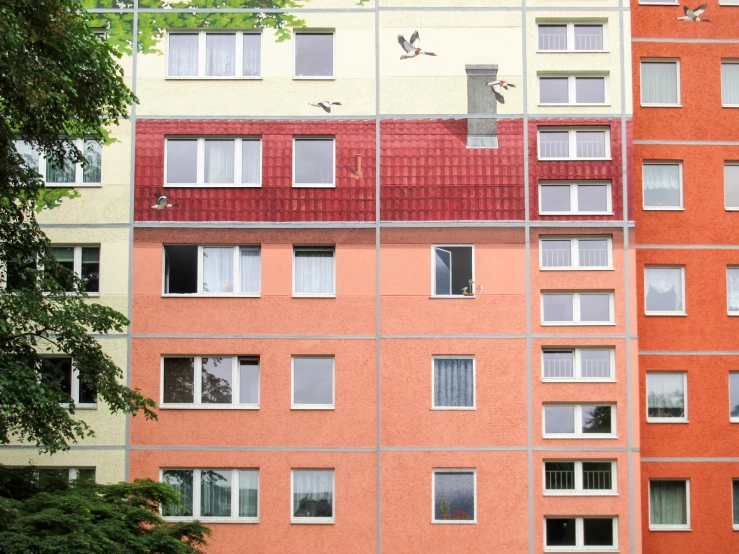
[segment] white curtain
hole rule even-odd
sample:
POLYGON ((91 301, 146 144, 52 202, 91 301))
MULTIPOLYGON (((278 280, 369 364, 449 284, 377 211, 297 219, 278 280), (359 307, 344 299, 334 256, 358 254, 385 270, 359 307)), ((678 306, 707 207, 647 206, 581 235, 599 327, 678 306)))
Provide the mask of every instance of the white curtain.
POLYGON ((682 272, 680 268, 645 268, 646 284, 646 307, 648 311, 674 311, 681 312, 683 309, 682 292, 682 272))
POLYGON ((201 511, 200 515, 203 517, 231 517, 231 470, 201 470, 201 511))
POLYGON ((96 141, 84 141, 84 155, 88 163, 84 169, 83 174, 83 183, 101 183, 101 153, 102 147, 100 143, 96 141))
POLYGON ((240 253, 240 261, 241 285, 240 292, 245 293, 258 293, 260 289, 260 250, 255 248, 241 248, 240 253))
POLYGON ((243 33, 243 76, 259 76, 261 72, 261 34, 255 33, 243 33))
POLYGON ((677 66, 676 62, 641 62, 641 101, 645 104, 677 104, 677 66))
POLYGON ((293 517, 333 517, 333 470, 293 470, 293 517))
POLYGON ((739 105, 739 64, 735 63, 722 63, 721 69, 722 85, 722 103, 725 105, 739 105))
POLYGON ((660 372, 647 374, 648 396, 648 415, 652 417, 684 417, 684 375, 681 373, 675 373, 660 372))
POLYGON ((731 164, 725 164, 724 169, 725 206, 727 208, 739 209, 739 165, 733 163, 731 164))
POLYGON ((23 158, 28 167, 38 172, 39 170, 39 157, 38 152, 31 144, 24 141, 16 140, 14 144, 16 150, 23 158))
POLYGON ((687 524, 687 512, 686 481, 650 481, 650 523, 656 525, 676 525, 687 524))
POLYGON ((233 292, 233 248, 207 247, 203 249, 203 278, 202 282, 203 292, 219 293, 226 292, 233 292))
POLYGON ((205 183, 225 183, 234 184, 235 144, 235 140, 205 140, 205 183))
POLYGON ((239 470, 238 474, 239 478, 239 517, 257 517, 258 513, 257 507, 258 505, 258 470, 239 470))
POLYGON ((235 34, 208 33, 206 36, 206 76, 235 76, 235 34))
POLYGON ((739 480, 734 479, 732 483, 733 501, 733 521, 734 525, 739 525, 739 480))
POLYGON ((434 359, 434 407, 474 407, 474 383, 473 360, 469 359, 434 359))
POLYGON ((295 250, 295 293, 321 293, 330 294, 334 293, 334 252, 328 251, 295 250))
POLYGON ((732 312, 739 311, 739 268, 727 268, 727 286, 728 306, 728 310, 732 312))
POLYGON ((174 488, 176 492, 180 494, 181 507, 170 505, 162 505, 162 514, 165 516, 192 516, 193 478, 193 470, 167 470, 163 472, 162 481, 174 488))
POLYGON ((671 206, 678 207, 680 204, 680 169, 679 164, 651 164, 645 163, 643 166, 643 179, 644 201, 644 206, 671 206))
POLYGON ((191 33, 189 34, 170 34, 169 39, 168 62, 168 75, 173 77, 182 76, 198 76, 198 53, 199 35, 191 33))
POLYGON ((244 139, 242 142, 242 184, 261 184, 261 140, 250 140, 244 139))
POLYGON ((605 157, 605 131, 576 131, 576 138, 577 158, 601 158, 605 157))

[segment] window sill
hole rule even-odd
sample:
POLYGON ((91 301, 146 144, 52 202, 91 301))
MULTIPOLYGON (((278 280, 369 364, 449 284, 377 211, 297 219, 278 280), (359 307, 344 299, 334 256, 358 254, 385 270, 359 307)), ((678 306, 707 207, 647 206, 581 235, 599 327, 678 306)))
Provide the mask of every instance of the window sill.
POLYGON ((645 311, 644 315, 647 316, 657 316, 678 317, 684 317, 688 316, 686 312, 649 312, 645 311))
POLYGON ((436 407, 432 406, 431 409, 433 411, 476 411, 476 407, 436 407))
POLYGON ((311 518, 307 517, 305 518, 291 518, 291 524, 298 524, 307 525, 313 524, 324 525, 335 524, 335 520, 332 518, 311 518))
POLYGON ((575 54, 585 53, 589 54, 594 53, 611 53, 607 50, 536 50, 536 53, 540 53, 547 54, 551 53, 558 54, 562 53, 575 54))
POLYGON ((433 525, 476 525, 478 520, 432 520, 431 523, 433 525))
POLYGON ((582 103, 538 103, 537 106, 540 107, 611 107, 611 104, 604 104, 582 103))
MULTIPOLYGON (((646 104, 640 103, 640 107, 647 108, 682 108, 682 104, 646 104)), ((670 4, 668 5, 672 5, 674 4, 670 4)))
POLYGON ((207 405, 185 404, 180 405, 178 404, 167 404, 161 403, 158 409, 169 410, 259 410, 261 406, 257 405, 253 406, 247 405, 223 405, 217 404, 207 405))
POLYGON ((739 207, 732 208, 730 207, 725 207, 725 211, 730 212, 739 212, 739 207))
MULTIPOLYGON (((97 404, 75 404, 74 407, 75 410, 97 410, 98 408, 97 404)), ((69 405, 67 404, 62 404, 60 405, 66 407, 69 405)))
POLYGON ((650 525, 648 529, 652 532, 689 532, 693 529, 689 527, 668 527, 654 526, 650 525))
POLYGON ((580 434, 543 434, 543 439, 556 439, 573 440, 571 439, 579 440, 606 439, 610 440, 614 439, 618 439, 618 436, 614 434, 586 434, 588 435, 580 434))
POLYGON ((230 81, 253 80, 263 80, 263 76, 166 76, 165 81, 230 81))
POLYGON ((336 294, 335 293, 331 294, 311 294, 297 293, 293 293, 292 296, 294 298, 336 298, 336 294))
POLYGON ((739 423, 739 418, 734 418, 730 417, 730 423, 739 423))
POLYGON ((651 418, 647 417, 647 423, 660 424, 688 424, 690 420, 679 418, 651 418))
POLYGON ((618 496, 617 491, 595 491, 591 492, 583 491, 561 492, 549 491, 544 490, 543 496, 556 497, 590 497, 594 496, 603 497, 614 497, 618 496))
POLYGON ((193 293, 173 294, 165 293, 160 296, 163 298, 260 298, 262 293, 193 293))
POLYGON ((595 379, 573 378, 550 378, 542 377, 542 382, 545 383, 616 383, 618 380, 612 378, 606 379, 595 379))
POLYGON ((102 188, 102 183, 86 183, 82 184, 68 183, 44 183, 45 188, 102 188))
POLYGON ((612 161, 612 157, 600 158, 543 158, 537 157, 537 160, 542 162, 551 161, 608 161, 612 161))
POLYGON ((643 211, 685 211, 685 207, 651 207, 643 206, 643 211))
POLYGON ((545 547, 543 552, 560 552, 567 553, 571 552, 600 553, 616 553, 621 551, 616 547, 545 547))
POLYGON ((165 188, 262 188, 262 184, 232 183, 166 183, 162 186, 165 188))
POLYGON ((475 299, 477 295, 432 295, 428 297, 431 299, 475 299))
POLYGON ((292 80, 307 81, 313 80, 324 81, 335 81, 337 77, 331 76, 294 76, 292 80))
POLYGON ((331 411, 335 410, 335 406, 325 405, 291 405, 291 410, 310 410, 317 411, 315 410, 321 411, 319 410, 331 411))
POLYGON ((577 267, 569 266, 567 267, 540 267, 540 271, 612 271, 615 269, 612 267, 585 267, 579 266, 577 267))
POLYGON ((541 212, 540 210, 539 215, 542 216, 564 216, 568 215, 577 216, 589 216, 593 215, 604 216, 612 216, 615 214, 611 211, 612 212, 541 212))
POLYGON ((617 324, 614 322, 541 322, 541 326, 614 326, 617 324))
POLYGON ((208 524, 212 523, 225 524, 256 524, 260 523, 259 518, 235 518, 213 517, 208 517, 200 516, 200 518, 188 517, 163 517, 164 521, 171 522, 190 522, 199 521, 203 523, 207 522, 208 524))
POLYGON ((293 183, 291 188, 312 188, 327 189, 336 188, 335 183, 320 184, 310 183, 293 183))

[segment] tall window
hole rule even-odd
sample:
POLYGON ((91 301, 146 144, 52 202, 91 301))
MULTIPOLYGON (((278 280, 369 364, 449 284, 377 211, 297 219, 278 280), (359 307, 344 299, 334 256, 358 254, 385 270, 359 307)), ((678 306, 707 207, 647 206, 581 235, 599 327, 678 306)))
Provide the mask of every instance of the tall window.
POLYGON ((335 405, 335 370, 333 357, 307 356, 294 356, 292 360, 292 409, 333 409, 335 405))
POLYGON ((97 186, 101 184, 101 164, 102 144, 96 141, 77 139, 72 141, 77 148, 81 150, 86 161, 86 165, 76 164, 68 160, 60 164, 54 158, 46 156, 29 143, 19 140, 14 141, 15 150, 23 157, 28 167, 38 172, 45 183, 45 187, 70 187, 97 186))
POLYGON ((545 404, 543 408, 543 428, 545 438, 613 438, 615 434, 615 405, 557 404, 545 404))
POLYGON ((582 550, 588 552, 599 551, 612 551, 618 548, 618 533, 617 518, 609 517, 546 517, 545 522, 545 552, 552 552, 562 551, 569 552, 582 550))
POLYGON ((474 358, 470 357, 448 356, 433 357, 433 409, 462 410, 475 408, 475 375, 474 358))
MULTIPOLYGON (((71 246, 52 246, 52 252, 59 263, 73 274, 78 276, 83 280, 86 292, 90 294, 95 294, 100 292, 99 284, 100 278, 100 246, 91 247, 71 246)), ((62 283, 67 291, 72 291, 72 279, 67 279, 62 283)))
POLYGON ((168 37, 168 77, 207 78, 248 78, 259 77, 261 73, 261 34, 257 32, 248 33, 240 31, 224 32, 202 32, 170 33, 168 37))
POLYGON ((65 356, 41 356, 39 371, 41 382, 51 388, 59 391, 74 404, 75 408, 96 408, 97 395, 93 387, 80 380, 78 371, 71 357, 65 356))
POLYGON ((588 128, 570 129, 562 127, 554 128, 540 128, 538 132, 539 159, 545 160, 550 159, 555 160, 578 159, 610 159, 610 134, 608 129, 588 128))
POLYGON ((538 51, 563 51, 597 52, 604 51, 605 25, 600 23, 539 23, 537 27, 538 37, 538 51))
POLYGON ((332 32, 311 32, 299 31, 294 34, 295 50, 295 78, 332 78, 334 74, 334 36, 332 32))
POLYGON ((613 381, 614 361, 614 348, 559 348, 545 347, 542 351, 542 377, 544 381, 553 380, 613 381))
POLYGON ((739 106, 739 61, 735 60, 721 62, 721 80, 722 102, 722 106, 739 106))
POLYGON ((170 138, 166 140, 165 163, 166 167, 165 186, 224 186, 257 187, 261 186, 262 155, 260 138, 247 137, 249 138, 170 138))
POLYGON ((687 422, 687 374, 683 372, 661 372, 647 372, 647 420, 653 422, 687 422))
POLYGON ((173 295, 233 295, 258 296, 260 292, 261 281, 260 246, 209 246, 187 245, 164 245, 164 294, 173 295))
POLYGON ((476 471, 472 469, 459 469, 441 468, 433 470, 432 489, 433 506, 432 511, 432 523, 469 524, 476 524, 476 471))
POLYGON ((730 163, 725 163, 724 168, 725 210, 739 210, 739 165, 735 161, 730 163))
POLYGON ((541 294, 542 324, 557 325, 586 325, 613 324, 613 293, 607 292, 545 292, 541 294))
POLYGON ((733 526, 734 530, 739 530, 739 479, 732 479, 732 488, 733 520, 733 526))
POLYGON ((642 60, 641 65, 641 105, 646 106, 680 106, 680 87, 679 80, 680 72, 679 61, 673 60, 642 60))
POLYGON ((540 182, 539 189, 539 215, 560 215, 571 214, 575 215, 608 214, 612 213, 611 202, 611 183, 599 182, 580 182, 576 183, 540 182))
POLYGON ((334 469, 292 469, 292 523, 334 523, 335 519, 334 469))
POLYGON ((604 236, 600 237, 582 237, 549 236, 540 238, 540 269, 604 269, 612 267, 612 242, 611 237, 604 236))
POLYGON ((474 296, 474 248, 470 246, 444 246, 432 246, 433 265, 432 280, 433 296, 474 296))
POLYGON ((606 103, 608 78, 604 76, 588 76, 584 75, 554 76, 539 76, 539 104, 556 105, 602 105, 606 103))
POLYGON ((594 460, 576 461, 565 460, 561 461, 544 461, 544 492, 548 495, 598 495, 615 493, 615 474, 616 462, 594 460))
POLYGON ((684 479, 678 480, 660 480, 654 479, 649 481, 649 522, 651 530, 673 530, 686 529, 690 528, 689 505, 689 481, 684 479))
POLYGON ((651 210, 670 210, 683 208, 683 187, 682 162, 665 162, 645 161, 642 168, 643 194, 643 208, 651 210))
POLYGON ((739 422, 739 372, 729 372, 729 399, 730 403, 729 408, 730 420, 733 422, 739 422))
POLYGON ((295 246, 294 250, 293 269, 293 296, 319 296, 330 297, 335 296, 335 247, 299 247, 295 246))
POLYGON ((319 137, 295 137, 293 143, 293 186, 326 188, 335 187, 335 139, 319 137))
POLYGON ((647 315, 685 315, 684 267, 665 267, 647 266, 644 271, 645 277, 645 307, 647 315))

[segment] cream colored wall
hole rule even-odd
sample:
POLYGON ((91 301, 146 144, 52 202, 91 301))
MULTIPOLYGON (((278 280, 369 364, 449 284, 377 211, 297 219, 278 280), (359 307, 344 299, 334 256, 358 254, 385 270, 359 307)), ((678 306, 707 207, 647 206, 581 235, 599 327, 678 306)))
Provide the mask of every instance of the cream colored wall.
POLYGON ((40 455, 32 449, 5 447, 0 450, 0 459, 5 466, 23 466, 31 464, 39 468, 47 467, 66 468, 87 468, 94 467, 96 472, 96 483, 115 483, 125 480, 125 453, 123 448, 106 450, 73 449, 69 451, 57 453, 51 456, 47 455, 40 455))

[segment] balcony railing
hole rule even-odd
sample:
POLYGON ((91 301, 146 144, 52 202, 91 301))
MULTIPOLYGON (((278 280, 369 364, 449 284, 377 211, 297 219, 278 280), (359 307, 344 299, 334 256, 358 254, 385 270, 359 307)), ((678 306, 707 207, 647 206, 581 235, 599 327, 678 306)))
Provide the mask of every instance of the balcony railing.
POLYGON ((571 260, 571 252, 569 248, 567 249, 548 249, 542 251, 542 257, 543 267, 569 267, 572 265, 571 260))
POLYGON ((575 475, 574 470, 546 470, 546 490, 575 490, 575 475))
POLYGON ((574 378, 574 365, 572 359, 553 359, 544 361, 544 374, 546 378, 574 378))
POLYGON ((583 359, 581 371, 583 378, 610 378, 611 374, 610 365, 610 360, 591 360, 583 359))
POLYGON ((604 267, 608 265, 608 252, 606 248, 579 248, 579 264, 583 267, 604 267))
POLYGON ((612 475, 610 470, 583 470, 583 490, 612 490, 612 475))
POLYGON ((601 33, 592 34, 576 33, 575 38, 575 50, 603 50, 603 38, 601 33))

